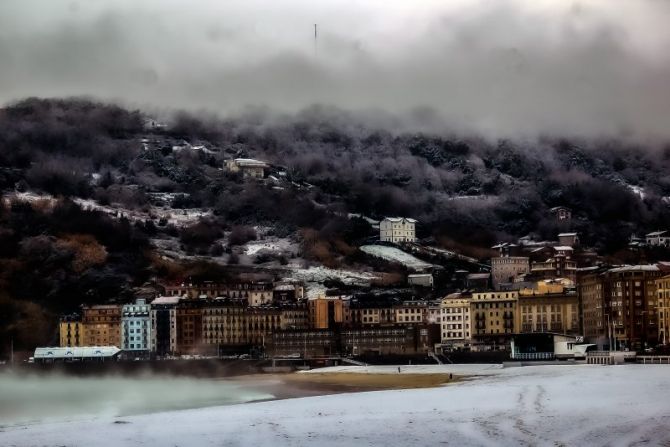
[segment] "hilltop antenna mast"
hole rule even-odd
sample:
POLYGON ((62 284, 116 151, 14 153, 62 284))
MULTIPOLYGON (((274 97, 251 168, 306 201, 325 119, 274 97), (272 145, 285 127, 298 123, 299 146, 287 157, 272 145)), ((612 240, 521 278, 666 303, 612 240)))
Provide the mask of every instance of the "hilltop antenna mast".
POLYGON ((317 55, 317 36, 318 38, 317 31, 317 24, 314 24, 314 52, 315 58, 317 55))

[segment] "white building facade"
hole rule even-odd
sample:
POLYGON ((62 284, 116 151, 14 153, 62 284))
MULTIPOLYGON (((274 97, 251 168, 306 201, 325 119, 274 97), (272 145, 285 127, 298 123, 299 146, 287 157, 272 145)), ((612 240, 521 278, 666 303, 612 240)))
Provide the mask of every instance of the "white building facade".
POLYGON ((441 303, 441 342, 443 346, 449 349, 460 348, 465 348, 469 346, 471 339, 471 318, 470 305, 471 301, 470 297, 455 294, 452 296, 448 296, 443 299, 441 303))
POLYGON ((226 159, 225 166, 228 171, 233 173, 242 172, 243 178, 250 178, 261 179, 265 177, 265 173, 269 166, 266 162, 254 159, 238 158, 237 159, 227 160, 226 159))
POLYGON ((408 274, 407 279, 408 285, 414 286, 427 287, 433 287, 434 283, 433 279, 433 275, 429 273, 424 274, 408 274))
POLYGON ((666 247, 670 246, 670 234, 666 231, 657 231, 650 233, 646 234, 646 243, 650 246, 661 246, 666 247))
POLYGON ((386 217, 380 223, 380 241, 385 242, 399 243, 404 242, 415 242, 416 240, 415 226, 417 222, 415 219, 399 217, 386 217))
POLYGON ((121 347, 123 351, 130 352, 148 352, 151 347, 151 306, 143 299, 137 299, 134 304, 127 304, 122 307, 121 324, 121 347))

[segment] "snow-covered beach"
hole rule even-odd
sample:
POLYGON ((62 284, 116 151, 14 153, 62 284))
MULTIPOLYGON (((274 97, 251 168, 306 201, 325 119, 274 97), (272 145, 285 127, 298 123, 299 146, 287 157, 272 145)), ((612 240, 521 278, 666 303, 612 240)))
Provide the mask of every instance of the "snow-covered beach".
MULTIPOLYGON (((670 441, 670 367, 662 365, 634 365, 612 366, 569 365, 498 368, 479 366, 444 365, 424 368, 425 373, 478 374, 474 378, 441 387, 342 394, 159 413, 127 417, 99 417, 94 419, 5 428, 0 434, 0 444, 10 446, 213 446, 262 445, 321 446, 380 445, 386 446, 437 445, 467 446, 472 445, 662 445, 670 441)), ((403 373, 420 373, 422 368, 402 367, 403 373)), ((392 369, 368 367, 367 373, 392 369)))

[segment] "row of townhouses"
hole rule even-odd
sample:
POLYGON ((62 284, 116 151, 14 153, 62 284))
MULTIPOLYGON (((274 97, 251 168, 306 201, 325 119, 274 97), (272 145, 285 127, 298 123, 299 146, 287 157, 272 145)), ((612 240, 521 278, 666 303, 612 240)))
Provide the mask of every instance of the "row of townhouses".
MULTIPOLYGON (((121 305, 83 306, 80 315, 63 317, 60 324, 60 346, 118 346, 129 356, 212 355, 255 349, 274 355, 322 355, 363 353, 396 354, 435 351, 479 351, 508 349, 514 334, 552 333, 581 338, 603 349, 643 349, 670 342, 670 263, 630 266, 599 266, 590 252, 582 248, 577 233, 560 233, 556 242, 536 242, 524 237, 516 244, 504 242, 493 247, 500 255, 491 259, 490 272, 469 273, 457 269, 454 278, 461 272, 466 274, 461 290, 438 299, 403 299, 397 294, 384 298, 369 295, 327 296, 307 300, 303 283, 289 281, 203 282, 187 281, 163 285, 159 298, 121 305)), ((389 242, 411 242, 415 240, 413 219, 387 218, 380 225, 381 236, 389 242)), ((407 284, 425 296, 432 296, 433 278, 431 273, 408 274, 407 284)))
POLYGON ((264 293, 259 285, 234 286, 234 290, 245 290, 235 297, 215 297, 201 292, 225 285, 187 285, 178 293, 157 297, 150 303, 140 299, 130 304, 83 306, 81 316, 62 318, 60 324, 60 346, 117 346, 132 356, 202 354, 214 355, 236 350, 256 348, 275 355, 301 354, 320 355, 371 352, 388 354, 462 350, 471 351, 507 349, 513 334, 536 333, 553 333, 576 336, 603 348, 622 349, 642 349, 670 342, 670 264, 661 263, 651 265, 579 268, 577 284, 566 278, 543 279, 515 290, 462 291, 450 294, 439 300, 414 300, 398 301, 363 299, 350 296, 326 296, 305 300, 298 285, 291 290, 272 291, 268 300, 251 298, 250 292, 264 293))

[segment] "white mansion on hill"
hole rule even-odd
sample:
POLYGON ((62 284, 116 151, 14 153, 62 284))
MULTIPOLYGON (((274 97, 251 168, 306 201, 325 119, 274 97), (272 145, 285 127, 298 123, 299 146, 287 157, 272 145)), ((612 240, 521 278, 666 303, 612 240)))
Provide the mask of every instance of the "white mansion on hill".
POLYGON ((237 158, 225 161, 225 166, 228 171, 234 173, 241 172, 244 178, 249 178, 264 179, 266 170, 270 167, 266 162, 254 159, 237 158))
POLYGON ((402 242, 412 242, 416 241, 415 228, 416 220, 410 218, 396 217, 387 217, 382 220, 379 225, 380 231, 380 241, 385 242, 391 242, 395 243, 402 242))

